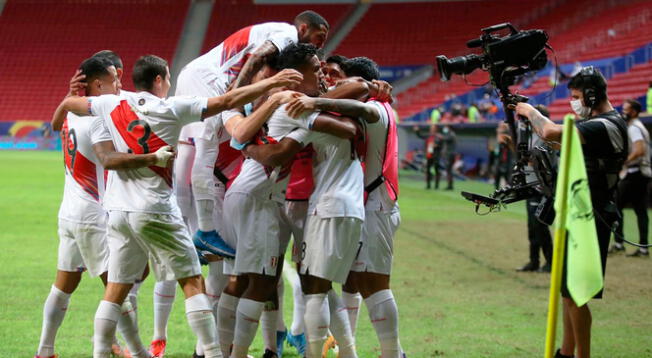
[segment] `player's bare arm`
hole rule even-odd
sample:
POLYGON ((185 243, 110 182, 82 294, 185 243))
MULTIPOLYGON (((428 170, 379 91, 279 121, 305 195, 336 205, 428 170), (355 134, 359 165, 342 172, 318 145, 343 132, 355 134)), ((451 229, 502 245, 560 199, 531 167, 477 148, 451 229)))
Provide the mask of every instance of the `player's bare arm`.
POLYGON ((262 67, 268 60, 279 52, 277 47, 270 41, 265 41, 259 48, 254 51, 244 65, 238 76, 234 82, 234 88, 239 88, 248 84, 251 83, 253 77, 262 67))
POLYGON ((288 90, 279 92, 273 94, 258 108, 248 117, 242 115, 231 118, 224 124, 227 131, 234 139, 240 143, 244 143, 252 139, 277 108, 282 105, 301 95, 300 93, 288 90))
POLYGON ((132 154, 116 152, 115 148, 112 141, 104 141, 93 144, 93 150, 103 167, 108 170, 114 170, 133 169, 152 166, 166 167, 175 154, 172 146, 163 146, 153 153, 141 154, 132 154))
POLYGON ((289 115, 295 118, 305 111, 324 111, 337 113, 356 118, 360 118, 369 123, 374 123, 378 121, 381 116, 375 106, 355 100, 345 99, 311 98, 307 96, 303 96, 293 100, 288 104, 287 109, 289 115))
POLYGON ((339 117, 328 114, 322 113, 315 119, 311 129, 314 131, 325 133, 344 139, 351 139, 356 135, 358 128, 355 121, 346 117, 339 117))
POLYGON ((51 124, 53 130, 57 131, 61 130, 67 114, 68 112, 72 112, 80 116, 90 116, 90 103, 86 97, 81 97, 74 95, 65 98, 60 104, 55 111, 52 119, 51 124))
POLYGON ((380 81, 376 80, 372 81, 367 81, 360 77, 353 77, 338 81, 334 89, 330 90, 321 97, 325 98, 340 99, 356 99, 364 102, 370 98, 376 98, 380 101, 391 101, 391 96, 392 86, 388 83, 384 81, 380 81))
POLYGON ((303 145, 291 138, 283 138, 280 142, 271 144, 249 145, 243 150, 244 154, 249 157, 266 166, 273 167, 281 166, 291 161, 294 157, 303 147, 303 145))
POLYGON ((221 96, 213 97, 208 99, 207 110, 203 113, 202 118, 211 117, 225 110, 242 106, 254 100, 270 90, 279 87, 285 87, 299 84, 303 77, 298 71, 290 69, 286 69, 273 76, 250 85, 234 89, 221 96))

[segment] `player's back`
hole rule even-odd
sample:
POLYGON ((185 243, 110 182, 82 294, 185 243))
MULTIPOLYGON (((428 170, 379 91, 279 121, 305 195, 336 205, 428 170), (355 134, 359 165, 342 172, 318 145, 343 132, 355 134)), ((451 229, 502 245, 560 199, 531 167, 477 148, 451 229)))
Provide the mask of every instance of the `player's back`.
POLYGON ((103 219, 104 213, 101 203, 104 193, 104 170, 92 149, 92 127, 95 120, 100 120, 95 117, 81 117, 69 112, 61 130, 62 148, 64 157, 65 175, 64 193, 58 218, 77 223, 95 223, 103 219))
MULTIPOLYGON (((112 137, 117 151, 138 154, 151 153, 166 145, 176 146, 181 128, 190 122, 199 121, 207 102, 206 98, 174 97, 164 99, 147 92, 139 92, 128 97, 109 95, 97 97, 91 103, 91 111, 102 118, 112 137)), ((172 192, 172 165, 166 168, 152 166, 144 168, 115 171, 110 172, 107 185, 107 199, 105 205, 108 210, 115 210, 160 213, 170 213, 177 207, 170 199, 172 192)))
POLYGON ((379 121, 367 124, 366 129, 367 137, 365 159, 364 182, 365 188, 374 187, 368 195, 365 206, 367 210, 390 210, 395 204, 395 199, 398 192, 398 143, 396 129, 394 119, 390 119, 390 114, 384 104, 380 102, 371 100, 367 103, 375 106, 380 114, 379 121), (386 164, 391 165, 391 168, 386 168, 386 164), (388 190, 392 190, 391 196, 388 190), (390 136, 396 137, 391 140, 390 136), (393 147, 388 149, 388 145, 393 147), (391 161, 391 163, 386 163, 386 161, 391 161), (388 179, 385 174, 390 177, 388 179), (386 157, 389 155, 393 157, 386 157), (387 171, 390 173, 383 173, 387 171))

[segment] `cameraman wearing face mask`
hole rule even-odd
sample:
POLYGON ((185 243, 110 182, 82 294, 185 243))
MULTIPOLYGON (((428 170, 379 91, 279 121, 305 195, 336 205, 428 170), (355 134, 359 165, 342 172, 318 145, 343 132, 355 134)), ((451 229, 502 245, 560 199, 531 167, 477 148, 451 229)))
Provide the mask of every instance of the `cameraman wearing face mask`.
MULTIPOLYGON (((624 236, 622 211, 626 204, 631 203, 637 217, 639 233, 639 244, 648 245, 648 228, 649 220, 647 211, 648 193, 648 184, 652 173, 649 149, 650 139, 648 131, 638 118, 642 105, 636 100, 628 99, 623 104, 622 114, 627 122, 629 139, 629 154, 623 168, 624 176, 618 186, 617 204, 620 214, 616 231, 615 242, 610 249, 609 253, 624 252, 623 240, 624 236)), ((627 256, 634 257, 649 257, 649 252, 647 248, 640 248, 627 256)))
MULTIPOLYGON (((619 113, 615 111, 607 97, 607 83, 599 71, 590 66, 584 68, 570 80, 568 87, 571 93, 571 107, 580 119, 576 124, 577 131, 580 136, 587 172, 604 275, 612 225, 617 219, 617 209, 615 203, 615 196, 618 180, 618 174, 627 158, 628 150, 627 125, 619 113)), ((555 353, 557 358, 572 357, 575 352, 577 358, 589 358, 590 354, 591 313, 587 304, 578 307, 572 299, 566 286, 566 262, 564 262, 561 291, 563 299, 563 340, 561 348, 555 353)), ((519 103, 515 108, 517 114, 528 119, 534 131, 546 142, 561 142, 563 126, 552 122, 528 103, 519 103)), ((602 298, 602 290, 594 298, 602 298)))

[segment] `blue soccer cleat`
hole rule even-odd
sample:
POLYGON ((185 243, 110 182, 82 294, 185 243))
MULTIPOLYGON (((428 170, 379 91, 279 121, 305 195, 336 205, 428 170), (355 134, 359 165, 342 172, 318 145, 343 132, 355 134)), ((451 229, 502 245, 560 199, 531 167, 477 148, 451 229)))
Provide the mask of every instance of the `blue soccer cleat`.
POLYGON ((284 345, 284 343, 288 334, 286 329, 283 331, 277 331, 276 339, 277 347, 277 354, 280 358, 282 356, 284 345))
POLYGON ((215 230, 206 232, 198 230, 193 239, 194 244, 197 249, 204 251, 208 251, 216 255, 231 259, 235 258, 235 250, 230 247, 220 236, 215 230))
POLYGON ((306 347, 307 343, 306 341, 306 337, 304 333, 297 335, 293 335, 289 332, 287 335, 287 340, 289 345, 294 347, 298 350, 297 351, 301 356, 305 356, 306 352, 306 347))

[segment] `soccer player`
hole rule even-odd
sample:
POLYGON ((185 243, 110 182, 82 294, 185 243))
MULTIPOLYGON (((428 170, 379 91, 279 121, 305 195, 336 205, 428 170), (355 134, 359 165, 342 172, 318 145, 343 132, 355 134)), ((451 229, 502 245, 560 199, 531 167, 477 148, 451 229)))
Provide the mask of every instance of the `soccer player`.
MULTIPOLYGON (((42 333, 36 358, 53 357, 56 333, 65 316, 70 297, 77 287, 85 270, 91 277, 100 276, 105 286, 107 281, 108 249, 106 238, 106 214, 100 203, 104 195, 104 168, 116 169, 140 166, 159 165, 165 166, 174 153, 165 150, 155 153, 136 155, 115 153, 111 137, 104 136, 92 130, 99 118, 85 119, 70 113, 63 119, 52 123, 53 130, 61 130, 65 168, 65 179, 64 194, 59 213, 59 233, 60 239, 56 280, 44 305, 42 333)), ((77 90, 84 88, 88 97, 118 93, 118 81, 116 68, 106 60, 92 57, 85 60, 71 82, 73 84, 71 94, 76 94, 77 90)), ((114 353, 119 353, 119 347, 114 347, 114 353)), ((131 337, 124 335, 128 342, 131 337)))
MULTIPOLYGON (((109 357, 110 343, 120 314, 120 306, 132 285, 141 274, 149 257, 153 257, 153 266, 158 280, 178 280, 186 296, 186 313, 189 324, 202 343, 206 357, 220 357, 215 324, 209 302, 203 291, 198 257, 176 203, 171 200, 172 181, 170 168, 149 167, 145 169, 116 172, 110 176, 107 192, 111 194, 105 204, 110 213, 108 226, 110 255, 108 282, 103 301, 99 305, 95 321, 94 357, 109 357)), ((131 97, 105 96, 96 98, 72 97, 65 99, 57 109, 55 116, 64 116, 67 110, 82 115, 95 114, 103 119, 110 132, 117 149, 123 152, 148 153, 166 145, 176 145, 182 125, 214 115, 226 109, 244 105, 274 87, 285 86, 296 82, 294 74, 285 72, 253 85, 231 91, 225 95, 208 98, 165 98, 170 86, 167 62, 156 56, 148 55, 142 57, 136 62, 132 76, 138 93, 131 97)), ((135 357, 151 357, 144 347, 131 353, 135 357)))
POLYGON ((343 64, 347 61, 346 57, 339 55, 332 55, 326 59, 325 63, 322 69, 324 73, 325 81, 329 87, 335 86, 337 82, 346 78, 347 77, 342 68, 343 64))

